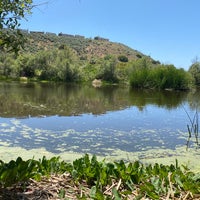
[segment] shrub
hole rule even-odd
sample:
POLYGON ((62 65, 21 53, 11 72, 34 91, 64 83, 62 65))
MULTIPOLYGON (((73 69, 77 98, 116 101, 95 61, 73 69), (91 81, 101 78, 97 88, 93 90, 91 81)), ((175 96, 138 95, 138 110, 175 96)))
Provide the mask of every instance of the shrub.
POLYGON ((140 69, 136 70, 133 72, 132 73, 130 77, 130 83, 133 88, 144 88, 148 87, 145 85, 147 84, 148 70, 146 69, 141 69, 139 70, 140 69))
POLYGON ((156 64, 161 64, 160 61, 152 60, 152 64, 158 65, 156 64))
POLYGON ((132 87, 137 88, 148 88, 167 89, 167 88, 174 89, 178 89, 182 90, 187 89, 191 86, 192 79, 189 73, 185 71, 182 69, 176 69, 173 65, 169 65, 163 66, 165 65, 160 65, 160 66, 152 68, 148 67, 136 68, 133 71, 130 76, 130 83, 132 87))
POLYGON ((120 55, 119 57, 118 55, 118 60, 121 62, 128 62, 128 57, 127 57, 124 55, 120 55))
POLYGON ((142 55, 140 54, 136 54, 137 59, 138 58, 142 58, 142 55))

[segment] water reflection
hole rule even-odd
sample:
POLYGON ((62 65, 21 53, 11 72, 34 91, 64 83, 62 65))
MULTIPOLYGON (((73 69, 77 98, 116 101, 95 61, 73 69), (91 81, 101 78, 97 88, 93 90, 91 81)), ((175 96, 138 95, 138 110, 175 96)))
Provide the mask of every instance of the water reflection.
POLYGON ((158 107, 163 107, 167 109, 172 109, 177 107, 185 102, 187 98, 188 92, 172 91, 163 90, 165 91, 149 90, 132 90, 131 88, 130 92, 130 96, 131 104, 138 107, 141 111, 147 104, 155 105, 158 107))
POLYGON ((200 108, 200 99, 199 101, 200 97, 200 89, 192 91, 189 93, 188 94, 188 99, 187 97, 188 101, 187 99, 189 106, 190 104, 190 108, 194 110, 198 110, 199 112, 200 108))
POLYGON ((126 87, 110 86, 99 88, 94 88, 89 85, 74 85, 46 83, 0 83, 0 116, 5 117, 17 117, 40 116, 50 116, 54 115, 65 116, 71 116, 80 115, 86 113, 91 113, 97 115, 105 113, 108 111, 121 110, 131 106, 136 106, 142 111, 147 104, 155 105, 158 107, 163 107, 167 109, 173 109, 184 103, 189 98, 191 102, 196 98, 199 92, 191 94, 186 92, 165 91, 143 90, 133 90, 126 87))

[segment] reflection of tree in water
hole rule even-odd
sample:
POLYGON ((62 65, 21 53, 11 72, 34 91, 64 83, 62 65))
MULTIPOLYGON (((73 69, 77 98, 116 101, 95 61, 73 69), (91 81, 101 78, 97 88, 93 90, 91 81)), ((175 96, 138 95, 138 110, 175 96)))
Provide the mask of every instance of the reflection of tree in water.
POLYGON ((187 98, 188 93, 187 92, 173 91, 169 91, 163 90, 165 91, 149 90, 130 90, 130 94, 131 104, 136 106, 141 110, 143 110, 144 107, 149 104, 158 106, 159 107, 163 107, 167 109, 172 109, 177 107, 182 104, 182 102, 186 100, 187 98))
MULTIPOLYGON (((159 107, 164 107, 167 109, 175 108, 187 100, 188 92, 166 91, 144 90, 134 90, 127 87, 113 86, 108 86, 99 88, 95 88, 90 85, 74 85, 59 83, 0 83, 0 116, 5 117, 16 117, 39 116, 45 115, 49 116, 53 115, 68 116, 78 115, 86 113, 91 113, 97 115, 102 114, 108 111, 120 110, 132 106, 137 106, 141 111, 147 104, 152 104, 159 107)), ((191 98, 199 98, 199 93, 188 96, 191 98), (198 94, 198 97, 194 96, 198 94)))
POLYGON ((196 89, 198 90, 191 91, 188 95, 187 100, 189 105, 191 109, 195 111, 197 109, 199 112, 200 110, 200 89, 196 89))
POLYGON ((2 105, 0 108, 0 115, 8 117, 24 117, 29 115, 33 116, 48 115, 55 115, 66 116, 79 115, 85 113, 101 114, 107 111, 118 110, 130 106, 129 101, 126 97, 128 93, 128 88, 123 88, 115 86, 111 86, 99 88, 94 88, 89 85, 76 85, 48 83, 44 84, 35 83, 27 84, 12 83, 11 85, 5 83, 1 85, 0 90, 1 93, 0 98, 0 104, 2 105))

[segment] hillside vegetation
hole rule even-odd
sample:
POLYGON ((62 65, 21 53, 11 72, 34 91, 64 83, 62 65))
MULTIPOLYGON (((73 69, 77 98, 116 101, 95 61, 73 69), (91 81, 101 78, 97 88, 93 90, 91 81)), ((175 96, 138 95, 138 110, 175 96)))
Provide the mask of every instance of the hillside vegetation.
MULTIPOLYGON (((141 53, 126 46, 122 44, 109 41, 109 39, 104 38, 97 36, 93 38, 85 38, 84 36, 76 35, 63 34, 61 33, 57 35, 53 33, 35 32, 33 32, 33 31, 29 33, 24 31, 24 33, 27 37, 27 42, 25 46, 25 51, 31 52, 34 53, 43 50, 50 50, 54 48, 60 48, 64 45, 65 45, 73 49, 79 57, 81 59, 85 59, 87 60, 93 58, 93 57, 98 58, 103 58, 108 55, 113 55, 115 56, 124 55, 129 58, 127 59, 134 60, 135 60, 142 57, 148 57, 141 53)), ((153 59, 149 59, 152 60, 153 62, 153 59)))
POLYGON ((90 82, 94 80, 100 80, 101 82, 95 82, 98 87, 103 82, 116 83, 125 83, 130 85, 135 88, 151 88, 164 89, 168 88, 173 89, 189 89, 193 83, 194 79, 191 74, 181 69, 177 69, 172 65, 164 65, 148 56, 145 55, 140 52, 122 44, 109 41, 108 39, 97 36, 93 38, 85 38, 84 36, 76 35, 47 33, 41 32, 29 32, 22 30, 22 32, 26 38, 26 42, 23 49, 20 51, 18 56, 12 53, 8 53, 5 49, 0 52, 0 76, 7 79, 10 78, 18 79, 22 76, 21 80, 27 80, 27 78, 33 80, 40 80, 72 82, 90 82))

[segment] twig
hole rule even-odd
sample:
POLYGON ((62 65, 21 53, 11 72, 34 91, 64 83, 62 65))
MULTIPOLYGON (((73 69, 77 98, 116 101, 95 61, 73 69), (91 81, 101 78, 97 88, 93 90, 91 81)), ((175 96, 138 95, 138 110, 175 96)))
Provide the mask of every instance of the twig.
POLYGON ((169 196, 170 198, 170 194, 173 199, 174 197, 174 193, 171 180, 171 173, 168 173, 168 177, 170 189, 169 192, 169 196))
POLYGON ((113 183, 107 190, 102 193, 105 194, 111 190, 116 184, 117 183, 113 183))
POLYGON ((190 192, 188 192, 183 199, 184 200, 188 199, 187 198, 190 194, 190 192))
POLYGON ((120 179, 118 184, 116 188, 116 190, 118 190, 121 184, 121 179, 120 179))

